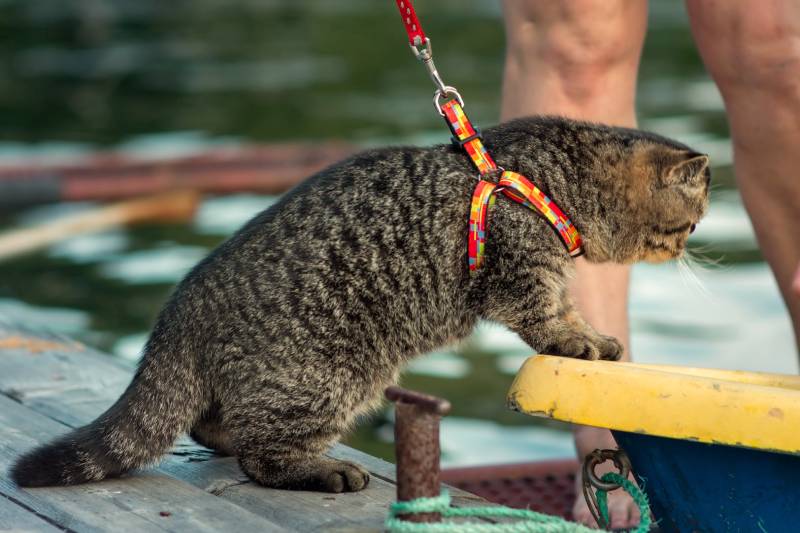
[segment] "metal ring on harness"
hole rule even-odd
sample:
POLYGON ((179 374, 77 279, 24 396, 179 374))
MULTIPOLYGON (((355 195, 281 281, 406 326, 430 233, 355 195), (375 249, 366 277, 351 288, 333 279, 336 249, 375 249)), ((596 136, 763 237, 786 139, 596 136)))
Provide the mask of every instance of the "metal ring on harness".
POLYGON ((466 107, 465 106, 464 101, 457 89, 451 86, 446 86, 442 89, 437 89, 434 94, 433 103, 435 108, 440 115, 441 116, 445 116, 445 114, 439 101, 449 95, 454 96, 457 100, 462 108, 466 107))

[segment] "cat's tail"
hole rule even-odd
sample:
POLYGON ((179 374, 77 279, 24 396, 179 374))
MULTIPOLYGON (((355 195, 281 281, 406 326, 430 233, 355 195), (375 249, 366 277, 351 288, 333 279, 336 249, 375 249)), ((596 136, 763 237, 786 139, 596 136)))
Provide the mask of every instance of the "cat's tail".
POLYGON ((193 355, 167 350, 152 350, 148 348, 134 379, 116 403, 94 421, 24 455, 12 466, 11 477, 19 486, 30 487, 78 484, 116 476, 133 469, 154 463, 171 447, 177 437, 188 429, 200 415, 205 406, 202 381, 198 378, 193 355))

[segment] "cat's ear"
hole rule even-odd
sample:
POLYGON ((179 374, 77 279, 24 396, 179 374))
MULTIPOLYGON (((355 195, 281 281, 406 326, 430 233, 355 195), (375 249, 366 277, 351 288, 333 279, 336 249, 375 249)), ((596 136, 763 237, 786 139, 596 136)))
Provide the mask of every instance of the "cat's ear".
POLYGON ((680 150, 674 150, 667 156, 663 158, 663 164, 661 170, 661 181, 666 185, 674 185, 705 186, 710 179, 710 175, 708 171, 709 163, 709 156, 692 151, 680 150))

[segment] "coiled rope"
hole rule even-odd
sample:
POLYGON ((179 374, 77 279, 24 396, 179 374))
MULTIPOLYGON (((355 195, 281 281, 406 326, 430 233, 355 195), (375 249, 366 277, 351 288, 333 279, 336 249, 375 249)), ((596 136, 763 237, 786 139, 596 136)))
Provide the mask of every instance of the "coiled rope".
MULTIPOLYGON (((515 509, 501 506, 456 508, 450 506, 451 500, 448 491, 443 491, 438 497, 423 498, 402 502, 396 502, 391 505, 389 516, 385 524, 387 530, 393 533, 419 533, 423 532, 440 533, 444 532, 451 533, 597 533, 598 529, 593 529, 562 518, 524 509, 515 509), (433 523, 420 523, 401 520, 398 516, 419 513, 440 513, 444 521, 433 523), (515 519, 517 521, 502 523, 456 522, 448 519, 456 518, 500 518, 515 519)), ((632 533, 647 533, 652 523, 647 497, 642 490, 629 480, 614 472, 608 472, 601 477, 602 481, 615 483, 622 487, 633 499, 640 511, 641 521, 632 533)), ((607 491, 598 488, 596 495, 601 515, 608 524, 607 491)))

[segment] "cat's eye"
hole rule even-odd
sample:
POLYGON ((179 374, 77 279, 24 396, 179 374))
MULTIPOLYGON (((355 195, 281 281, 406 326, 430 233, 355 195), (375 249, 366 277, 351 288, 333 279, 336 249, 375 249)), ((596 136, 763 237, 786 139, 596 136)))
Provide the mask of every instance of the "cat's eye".
POLYGON ((695 230, 696 226, 697 225, 693 223, 692 225, 691 223, 690 229, 690 233, 693 233, 695 230))

